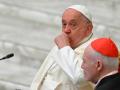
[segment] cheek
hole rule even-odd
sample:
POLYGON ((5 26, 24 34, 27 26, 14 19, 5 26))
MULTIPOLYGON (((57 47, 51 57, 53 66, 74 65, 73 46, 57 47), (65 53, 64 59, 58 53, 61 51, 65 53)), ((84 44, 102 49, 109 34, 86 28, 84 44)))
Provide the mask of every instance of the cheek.
POLYGON ((84 69, 84 76, 86 80, 91 80, 91 79, 94 75, 95 74, 95 70, 94 67, 90 66, 85 66, 84 69))
POLYGON ((83 30, 75 30, 77 31, 73 32, 74 35, 72 35, 78 38, 82 38, 85 34, 83 30))
POLYGON ((90 70, 91 72, 90 67, 86 66, 85 66, 84 67, 84 72, 85 74, 89 74, 90 70))
POLYGON ((82 32, 77 30, 75 30, 71 31, 71 33, 69 35, 70 38, 73 39, 80 39, 78 38, 82 36, 82 32))
POLYGON ((88 80, 90 81, 94 81, 94 79, 96 76, 96 71, 97 70, 94 69, 90 70, 90 71, 88 75, 88 80))
POLYGON ((83 68, 82 66, 83 70, 85 76, 88 75, 90 70, 88 69, 90 69, 88 65, 84 64, 83 68))

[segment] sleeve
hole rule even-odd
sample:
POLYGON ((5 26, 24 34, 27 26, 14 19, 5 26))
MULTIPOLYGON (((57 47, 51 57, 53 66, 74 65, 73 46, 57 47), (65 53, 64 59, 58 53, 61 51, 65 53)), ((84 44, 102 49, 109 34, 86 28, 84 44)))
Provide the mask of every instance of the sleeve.
POLYGON ((75 53, 75 51, 69 46, 65 46, 67 47, 64 47, 57 51, 56 55, 55 56, 55 60, 56 62, 63 70, 71 79, 73 82, 73 83, 77 83, 80 79, 81 78, 83 78, 83 72, 81 68, 81 65, 79 61, 83 61, 78 59, 81 59, 81 57, 75 53))

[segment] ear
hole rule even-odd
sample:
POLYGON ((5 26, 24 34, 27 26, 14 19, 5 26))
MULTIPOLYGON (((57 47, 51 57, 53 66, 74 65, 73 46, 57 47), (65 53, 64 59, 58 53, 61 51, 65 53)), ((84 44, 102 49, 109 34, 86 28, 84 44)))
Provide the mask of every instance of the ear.
POLYGON ((87 27, 86 35, 88 35, 92 32, 93 26, 90 22, 87 27))
POLYGON ((96 67, 98 71, 102 70, 103 66, 103 64, 101 60, 97 60, 96 67))

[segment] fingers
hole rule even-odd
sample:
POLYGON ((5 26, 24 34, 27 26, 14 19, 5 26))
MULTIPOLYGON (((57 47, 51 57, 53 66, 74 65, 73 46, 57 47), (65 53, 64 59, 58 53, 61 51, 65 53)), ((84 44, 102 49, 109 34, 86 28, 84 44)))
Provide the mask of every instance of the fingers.
POLYGON ((62 33, 55 38, 55 42, 58 47, 58 48, 62 48, 66 46, 70 46, 69 39, 68 35, 64 33, 62 33))

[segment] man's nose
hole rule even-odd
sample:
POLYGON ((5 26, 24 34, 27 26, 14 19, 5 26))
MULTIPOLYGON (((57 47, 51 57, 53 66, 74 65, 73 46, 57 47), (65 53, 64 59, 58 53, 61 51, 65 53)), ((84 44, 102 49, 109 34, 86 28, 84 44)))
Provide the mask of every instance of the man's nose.
POLYGON ((68 25, 64 28, 63 32, 64 30, 64 33, 68 34, 71 33, 71 30, 69 26, 68 25))

